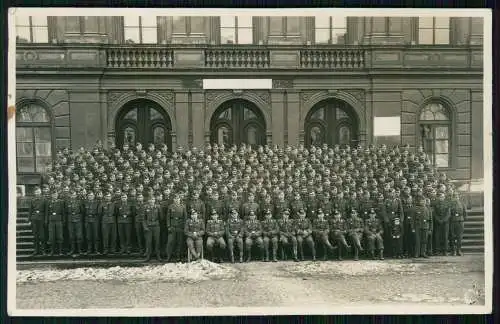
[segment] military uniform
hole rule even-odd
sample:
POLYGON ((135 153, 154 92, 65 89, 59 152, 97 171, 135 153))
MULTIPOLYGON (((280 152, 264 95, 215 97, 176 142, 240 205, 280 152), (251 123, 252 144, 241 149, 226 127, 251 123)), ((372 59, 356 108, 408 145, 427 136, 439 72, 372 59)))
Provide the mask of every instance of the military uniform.
POLYGON ((303 244, 304 240, 306 241, 312 253, 313 259, 314 261, 316 258, 316 254, 314 242, 312 235, 312 228, 311 221, 304 217, 300 217, 295 221, 296 235, 297 242, 298 246, 298 250, 302 261, 303 259, 304 261, 303 244))
POLYGON ((402 219, 398 217, 394 217, 391 221, 390 232, 391 239, 392 257, 397 258, 402 258, 403 254, 403 235, 404 223, 402 219))
POLYGON ((244 261, 243 260, 243 244, 244 226, 243 221, 239 218, 234 218, 230 217, 226 222, 226 236, 231 260, 234 264, 234 244, 236 241, 240 255, 240 262, 244 261))
POLYGON ((264 248, 265 256, 265 261, 269 261, 269 244, 271 241, 272 245, 273 261, 276 262, 277 260, 278 238, 279 230, 279 226, 276 220, 272 218, 266 218, 261 222, 262 228, 262 232, 264 248))
POLYGON ((45 232, 45 226, 46 212, 45 208, 46 204, 46 201, 44 197, 40 195, 36 195, 36 196, 32 198, 30 202, 29 217, 34 238, 34 251, 33 255, 41 254, 45 254, 45 245, 46 241, 45 232))
POLYGON ((416 240, 415 235, 416 235, 415 228, 415 207, 412 201, 408 199, 403 202, 403 211, 404 216, 403 225, 403 252, 405 256, 410 256, 414 255, 415 244, 416 240))
POLYGON ((355 216, 351 215, 351 216, 347 218, 346 223, 348 237, 349 237, 354 247, 354 259, 358 261, 359 255, 359 251, 364 251, 361 245, 361 241, 363 232, 363 222, 356 214, 355 216))
POLYGON ((102 224, 103 246, 103 254, 106 255, 110 252, 115 254, 117 245, 117 228, 115 210, 115 206, 113 202, 109 201, 105 201, 102 206, 102 224))
POLYGON ((256 214, 254 215, 259 215, 260 209, 260 207, 258 203, 256 202, 252 202, 248 201, 242 205, 242 214, 243 218, 245 221, 248 220, 249 215, 252 211, 256 214))
POLYGON ((296 219, 298 219, 299 211, 306 208, 305 205, 302 200, 300 200, 294 199, 294 200, 290 202, 290 206, 291 218, 296 219))
POLYGON ((100 254, 100 239, 99 230, 102 212, 102 206, 96 199, 85 201, 83 206, 85 223, 85 230, 87 245, 87 253, 93 253, 100 254))
POLYGON ((462 255, 462 250, 461 252, 462 244, 462 239, 464 228, 463 224, 466 219, 467 215, 467 211, 465 206, 458 198, 452 202, 451 207, 451 214, 450 221, 451 227, 452 247, 453 255, 462 255))
POLYGON ((145 236, 146 248, 146 260, 149 261, 150 260, 152 251, 154 250, 158 260, 161 260, 160 243, 160 226, 161 210, 159 205, 149 203, 143 205, 139 207, 143 218, 142 228, 143 228, 145 236), (154 245, 152 244, 154 239, 154 245))
POLYGON ((69 237, 71 248, 68 254, 69 255, 76 253, 83 253, 83 248, 82 244, 83 240, 83 213, 82 206, 79 200, 74 196, 72 196, 70 201, 66 205, 66 213, 68 228, 69 237))
POLYGON ((50 246, 51 247, 50 254, 54 255, 55 248, 56 242, 58 246, 59 255, 63 255, 63 232, 64 210, 64 202, 56 198, 54 200, 53 196, 46 204, 46 211, 45 213, 47 216, 46 222, 48 222, 48 230, 50 246))
POLYGON ((377 217, 376 219, 375 213, 371 213, 369 217, 365 222, 365 233, 367 240, 370 253, 373 259, 375 256, 375 252, 374 254, 375 249, 378 249, 380 253, 380 259, 383 259, 383 255, 384 245, 382 236, 383 234, 383 227, 381 222, 377 217), (372 214, 375 217, 371 217, 372 214))
MULTIPOLYGON (((136 201, 134 208, 134 220, 136 241, 138 250, 141 255, 145 253, 144 247, 145 239, 145 233, 144 220, 147 204, 142 201, 136 201)), ((161 205, 155 206, 160 214, 158 222, 159 222, 160 234, 161 236, 161 230, 162 220, 163 214, 161 205)), ((160 242, 156 243, 161 247, 162 246, 161 237, 160 235, 160 242)), ((151 209, 151 205, 147 207, 151 209)))
POLYGON ((328 220, 324 218, 324 215, 323 217, 319 217, 312 221, 312 227, 313 233, 317 241, 321 242, 323 246, 324 258, 325 261, 328 257, 327 252, 327 247, 329 251, 333 251, 334 249, 329 240, 330 226, 328 220))
MULTIPOLYGON (((203 238, 205 231, 204 221, 201 219, 195 219, 191 218, 186 221, 185 225, 184 234, 186 237, 186 243, 189 250, 194 259, 197 259, 201 257, 201 251, 203 247, 203 238)), ((193 209, 191 213, 195 212, 193 209)))
MULTIPOLYGON (((295 225, 295 221, 291 219, 287 218, 282 218, 278 220, 280 242, 283 247, 288 246, 291 242, 294 260, 298 261, 297 254, 297 250, 298 246, 297 243, 295 225)), ((285 254, 283 251, 282 259, 286 258, 285 254)))
POLYGON ((251 249, 254 244, 258 247, 262 254, 263 250, 262 227, 261 222, 256 219, 249 219, 244 222, 245 243, 247 254, 247 262, 250 262, 252 253, 251 249))
POLYGON ((434 229, 436 237, 436 242, 435 249, 445 255, 447 254, 449 241, 448 242, 449 231, 450 209, 448 202, 445 200, 440 200, 442 201, 437 201, 434 207, 434 211, 433 215, 434 217, 435 225, 434 229))
POLYGON ((345 236, 347 232, 347 228, 346 223, 342 217, 332 217, 329 222, 330 227, 330 231, 332 238, 336 243, 338 248, 338 259, 342 261, 342 248, 348 249, 351 247, 347 243, 345 236))
POLYGON ((416 235, 415 250, 414 257, 427 257, 427 248, 428 232, 430 228, 431 224, 431 216, 429 210, 425 207, 425 203, 421 202, 415 208, 415 227, 416 235))
POLYGON ((186 221, 187 216, 186 207, 181 204, 177 204, 173 203, 168 209, 167 218, 167 228, 168 232, 167 249, 167 259, 171 260, 172 255, 175 246, 176 250, 176 256, 179 261, 181 257, 181 245, 184 240, 184 228, 186 221))
POLYGON ((124 253, 130 254, 131 250, 131 241, 133 222, 133 211, 132 207, 128 201, 122 200, 116 204, 117 221, 118 235, 120 242, 120 254, 126 254, 124 253))
POLYGON ((207 250, 214 259, 216 258, 216 253, 214 253, 214 247, 218 247, 219 251, 224 251, 226 248, 226 243, 224 239, 225 228, 223 220, 218 219, 208 219, 206 227, 206 234, 207 238, 206 242, 207 250))

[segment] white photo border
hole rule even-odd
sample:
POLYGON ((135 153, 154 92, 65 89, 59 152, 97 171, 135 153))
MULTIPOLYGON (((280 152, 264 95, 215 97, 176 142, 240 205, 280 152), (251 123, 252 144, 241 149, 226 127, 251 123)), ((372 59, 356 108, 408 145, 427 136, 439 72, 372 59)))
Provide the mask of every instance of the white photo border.
MULTIPOLYGON (((429 17, 434 16, 461 17, 480 17, 484 18, 483 73, 483 112, 484 196, 484 231, 485 244, 484 253, 485 305, 470 306, 464 305, 437 306, 396 304, 369 304, 361 306, 351 306, 347 305, 327 307, 245 307, 199 308, 95 309, 17 309, 16 298, 16 158, 8 158, 9 202, 8 225, 7 303, 8 314, 12 316, 124 316, 142 317, 147 316, 211 316, 220 315, 224 316, 253 315, 323 315, 356 314, 487 314, 492 312, 493 276, 493 210, 492 202, 493 178, 492 115, 492 16, 490 9, 393 9, 309 8, 283 9, 186 9, 170 8, 166 9, 126 8, 10 8, 8 18, 8 109, 16 105, 16 41, 15 18, 16 12, 32 15, 42 14, 53 16, 100 16, 157 15, 222 16, 226 15, 305 16, 318 15, 368 16, 429 17)), ((7 157, 16 157, 15 140, 15 115, 8 118, 7 157)))

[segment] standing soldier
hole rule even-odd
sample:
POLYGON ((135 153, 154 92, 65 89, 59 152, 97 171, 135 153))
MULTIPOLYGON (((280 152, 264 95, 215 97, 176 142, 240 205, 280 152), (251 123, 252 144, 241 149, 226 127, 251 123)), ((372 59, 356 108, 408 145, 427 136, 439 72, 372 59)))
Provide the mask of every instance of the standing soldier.
POLYGON ((391 222, 390 231, 392 255, 393 258, 403 258, 403 243, 404 221, 397 214, 396 217, 392 218, 391 222))
POLYGON ((282 246, 282 259, 284 260, 286 259, 285 248, 291 244, 292 248, 294 261, 298 261, 297 252, 297 240, 295 234, 295 225, 293 220, 289 219, 290 211, 287 209, 285 209, 282 215, 282 218, 278 220, 280 242, 282 246))
POLYGON ((120 254, 130 254, 132 229, 132 220, 133 222, 132 213, 132 208, 125 193, 122 193, 120 202, 116 204, 117 221, 118 235, 120 242, 120 254))
POLYGON ((461 201, 458 190, 454 194, 453 200, 451 204, 451 215, 450 222, 451 226, 452 248, 454 257, 457 253, 460 257, 462 254, 461 248, 462 246, 462 237, 464 228, 463 224, 467 217, 467 212, 465 204, 461 201))
POLYGON ((434 218, 434 214, 433 209, 431 206, 431 201, 429 198, 425 198, 426 208, 428 210, 430 219, 429 224, 428 236, 427 243, 427 255, 429 255, 429 256, 433 255, 433 241, 434 223, 435 225, 434 218))
MULTIPOLYGON (((147 207, 144 203, 144 198, 142 193, 138 193, 136 197, 136 201, 134 209, 134 217, 136 236, 136 241, 139 252, 141 256, 145 254, 144 246, 145 236, 145 228, 144 224, 146 207, 150 210, 152 208, 151 201, 149 202, 147 207)), ((160 205, 156 206, 156 200, 154 206, 159 209, 160 218, 158 221, 161 229, 162 209, 160 205)), ((161 246, 161 242, 156 242, 157 245, 161 246)))
POLYGON ((255 202, 255 194, 251 192, 248 194, 248 198, 247 202, 242 205, 242 212, 244 221, 248 220, 250 213, 252 212, 256 215, 260 214, 259 213, 259 208, 260 208, 259 204, 255 202))
POLYGON ((158 262, 161 261, 160 242, 160 219, 161 213, 159 205, 155 204, 155 198, 151 196, 148 203, 145 207, 141 201, 140 204, 140 212, 143 219, 142 227, 144 231, 146 244, 146 263, 151 259, 151 254, 154 248, 158 262), (154 247, 153 246, 153 239, 154 241, 154 247))
POLYGON ((245 244, 247 252, 247 262, 251 261, 252 248, 254 244, 258 247, 261 252, 261 256, 263 253, 262 226, 260 221, 256 218, 256 214, 253 210, 249 210, 248 219, 244 224, 245 240, 245 244))
POLYGON ((411 257, 414 253, 415 244, 416 240, 415 235, 416 235, 415 228, 415 209, 412 196, 405 197, 403 204, 403 211, 404 216, 403 225, 403 248, 405 257, 411 257))
POLYGON ((58 199, 58 195, 57 191, 51 192, 51 199, 47 202, 46 207, 46 223, 48 223, 48 230, 50 246, 50 255, 53 256, 55 251, 55 246, 57 242, 60 257, 63 255, 63 231, 64 205, 62 201, 58 199))
POLYGON ((226 223, 226 236, 229 249, 230 257, 232 263, 234 263, 234 245, 236 241, 238 247, 240 259, 239 257, 240 263, 243 262, 243 244, 244 226, 243 222, 239 217, 237 209, 234 208, 230 210, 230 215, 226 223))
POLYGON ((363 221, 359 218, 355 209, 351 211, 350 217, 347 218, 346 224, 348 236, 350 239, 354 247, 354 259, 356 262, 359 258, 359 252, 364 250, 361 245, 361 241, 364 229, 363 228, 363 221))
POLYGON ((379 255, 380 260, 384 260, 383 253, 384 247, 382 235, 383 235, 383 227, 381 222, 376 216, 375 210, 372 207, 367 218, 365 221, 365 232, 367 239, 368 244, 371 258, 375 260, 375 249, 378 249, 380 254, 379 255))
POLYGON ((425 197, 419 197, 417 206, 415 208, 415 228, 416 234, 415 251, 414 256, 415 258, 422 257, 427 258, 428 256, 426 252, 427 248, 428 230, 429 232, 431 219, 429 209, 425 205, 425 197))
POLYGON ((198 213, 196 209, 191 209, 190 213, 190 217, 185 223, 184 234, 186 237, 186 241, 187 247, 192 256, 194 260, 201 258, 201 253, 203 246, 203 237, 205 232, 205 228, 203 219, 198 219, 198 213))
POLYGON ((46 202, 42 195, 41 189, 37 186, 34 191, 34 197, 30 200, 29 222, 30 222, 34 238, 34 251, 32 256, 43 254, 41 255, 45 255, 45 241, 46 243, 45 234, 45 208, 46 202))
POLYGON ((116 253, 117 228, 116 222, 115 207, 112 201, 111 193, 107 192, 104 198, 104 202, 102 206, 102 224, 103 246, 103 254, 106 255, 110 252, 109 247, 111 244, 111 253, 116 253))
POLYGON ((102 207, 100 203, 96 200, 93 192, 89 192, 87 196, 87 200, 83 206, 85 221, 85 231, 87 242, 87 252, 84 254, 96 253, 94 254, 100 255, 99 251, 100 247, 99 227, 101 218, 102 211, 102 207))
POLYGON ((313 234, 317 241, 321 242, 323 249, 324 256, 323 257, 324 260, 327 260, 328 256, 328 250, 333 251, 334 249, 329 240, 330 229, 328 220, 326 219, 322 209, 320 207, 317 212, 317 218, 313 220, 312 225, 313 234))
POLYGON ((303 208, 299 209, 298 218, 295 223, 296 231, 296 236, 298 247, 299 252, 302 262, 304 259, 303 242, 306 241, 312 253, 313 261, 317 260, 316 259, 316 253, 314 243, 312 236, 312 226, 310 220, 306 218, 305 210, 303 208))
POLYGON ((68 203, 67 201, 65 215, 66 213, 66 221, 68 226, 69 242, 71 246, 70 250, 67 255, 80 254, 83 252, 82 240, 83 241, 83 213, 82 207, 80 201, 77 197, 76 192, 72 191, 70 194, 70 199, 68 203))
POLYGON ((219 215, 215 209, 212 209, 211 218, 207 222, 206 229, 206 233, 207 237, 206 244, 207 250, 214 261, 222 261, 221 252, 226 250, 226 243, 224 240, 224 236, 225 230, 223 221, 219 219, 219 215), (214 252, 214 246, 218 250, 214 252))
POLYGON ((450 216, 450 207, 448 203, 445 199, 445 194, 441 192, 437 201, 434 207, 434 211, 433 215, 435 220, 436 228, 434 229, 436 232, 436 243, 435 248, 437 251, 441 252, 443 256, 447 255, 448 249, 449 222, 450 216))
POLYGON ((176 195, 173 200, 173 202, 170 206, 167 213, 167 229, 168 233, 167 248, 167 260, 170 261, 172 257, 172 253, 174 250, 174 246, 176 249, 176 257, 177 261, 180 261, 181 255, 181 245, 184 241, 184 229, 187 216, 186 207, 181 201, 180 196, 176 195))
POLYGON ((273 262, 277 262, 278 237, 279 231, 279 227, 277 221, 273 218, 271 213, 271 209, 266 209, 264 212, 264 220, 261 222, 262 226, 262 232, 264 248, 265 256, 265 261, 268 262, 269 260, 269 243, 272 242, 273 262))
POLYGON ((346 228, 346 224, 342 216, 338 210, 336 210, 332 219, 329 220, 330 226, 330 232, 333 239, 336 242, 338 250, 338 261, 342 260, 342 248, 347 250, 351 247, 347 243, 345 236, 346 232, 347 234, 346 228))

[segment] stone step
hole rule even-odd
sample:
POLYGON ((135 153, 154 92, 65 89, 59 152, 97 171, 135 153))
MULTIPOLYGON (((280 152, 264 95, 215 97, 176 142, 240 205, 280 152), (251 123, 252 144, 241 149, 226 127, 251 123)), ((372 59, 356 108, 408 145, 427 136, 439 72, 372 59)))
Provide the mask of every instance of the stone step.
POLYGON ((462 246, 462 252, 465 253, 484 253, 484 247, 482 246, 462 246))
POLYGON ((463 239, 462 241, 462 245, 465 246, 484 246, 484 240, 468 239, 463 239))

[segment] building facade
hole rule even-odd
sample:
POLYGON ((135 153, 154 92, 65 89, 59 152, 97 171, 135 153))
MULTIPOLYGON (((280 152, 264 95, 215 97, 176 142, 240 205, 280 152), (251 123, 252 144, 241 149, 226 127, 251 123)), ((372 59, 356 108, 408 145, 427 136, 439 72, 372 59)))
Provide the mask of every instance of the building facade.
POLYGON ((53 17, 17 16, 16 97, 16 136, 18 184, 30 186, 40 182, 40 176, 60 148, 90 148, 99 140, 105 143, 166 143, 170 148, 200 146, 209 142, 289 145, 334 144, 408 144, 413 147, 422 145, 437 166, 447 171, 452 178, 463 181, 483 177, 483 18, 453 17, 247 17, 53 17), (219 79, 222 89, 207 86, 207 79, 219 79), (256 80, 268 87, 251 86, 256 80))

